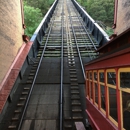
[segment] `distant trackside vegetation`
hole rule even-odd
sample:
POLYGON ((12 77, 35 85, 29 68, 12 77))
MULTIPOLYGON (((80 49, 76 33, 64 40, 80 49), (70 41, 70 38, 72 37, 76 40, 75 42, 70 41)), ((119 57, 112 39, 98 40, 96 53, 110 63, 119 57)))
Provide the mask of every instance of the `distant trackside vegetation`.
POLYGON ((25 32, 25 34, 29 36, 30 37, 31 37, 35 30, 38 26, 41 21, 48 10, 52 4, 53 4, 54 0, 24 0, 24 19, 26 27, 25 32))
MULTIPOLYGON (((77 2, 79 2, 82 7, 83 5, 83 7, 96 22, 107 32, 109 36, 112 34, 113 34, 113 30, 111 28, 113 23, 114 11, 114 0, 77 0, 77 2)), ((38 26, 44 16, 52 4, 53 4, 54 0, 24 0, 24 17, 26 28, 24 33, 30 37, 31 37, 35 30, 38 26)))
POLYGON ((83 7, 92 18, 96 21, 98 21, 99 26, 100 24, 104 25, 103 24, 107 26, 105 29, 103 28, 108 34, 109 35, 111 35, 113 32, 112 28, 111 28, 113 24, 114 14, 114 0, 77 0, 77 2, 79 2, 82 7, 83 5, 83 7))

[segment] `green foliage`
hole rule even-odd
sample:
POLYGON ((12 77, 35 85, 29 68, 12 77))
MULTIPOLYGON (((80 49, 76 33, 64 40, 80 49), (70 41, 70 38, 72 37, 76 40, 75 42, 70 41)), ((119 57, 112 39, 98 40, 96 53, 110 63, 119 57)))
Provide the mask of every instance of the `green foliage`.
POLYGON ((110 36, 114 33, 113 30, 113 29, 108 27, 105 31, 106 31, 106 33, 110 36))
MULTIPOLYGON (((114 15, 114 0, 76 0, 84 7, 85 7, 86 10, 95 21, 100 21, 107 25, 107 26, 111 27, 113 23, 114 15)), ((112 29, 108 29, 107 32, 109 33, 108 35, 112 33, 113 32, 112 29)))
POLYGON ((87 3, 87 4, 86 8, 88 12, 95 20, 99 20, 107 24, 111 25, 113 23, 114 11, 114 0, 88 0, 87 3))
POLYGON ((26 1, 28 5, 32 6, 32 7, 41 9, 42 14, 45 15, 45 14, 53 3, 55 1, 53 0, 23 0, 26 1))
POLYGON ((25 1, 24 6, 24 18, 26 27, 25 32, 25 34, 31 37, 37 27, 41 21, 42 19, 42 14, 40 9, 39 8, 35 8, 28 5, 27 4, 25 1))
POLYGON ((25 34, 31 37, 35 30, 38 26, 44 16, 52 4, 53 4, 54 0, 24 0, 24 15, 26 28, 25 30, 25 34))

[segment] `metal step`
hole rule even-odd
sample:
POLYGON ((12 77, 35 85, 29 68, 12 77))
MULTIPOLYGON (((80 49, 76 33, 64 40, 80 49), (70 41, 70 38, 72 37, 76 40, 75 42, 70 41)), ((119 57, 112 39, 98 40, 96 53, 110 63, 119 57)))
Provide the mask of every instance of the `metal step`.
POLYGON ((22 92, 22 95, 28 95, 28 92, 22 92))
POLYGON ((78 112, 82 112, 82 110, 80 109, 73 109, 72 112, 76 112, 74 113, 78 112))
POLYGON ((18 121, 20 119, 16 118, 13 118, 10 120, 14 121, 18 121))
POLYGON ((22 104, 18 103, 17 106, 24 106, 24 104, 22 104))
POLYGON ((29 76, 34 76, 36 74, 34 73, 30 73, 29 76))
POLYGON ((72 86, 78 86, 78 85, 77 81, 76 83, 74 82, 69 84, 72 86))
POLYGON ((32 76, 28 77, 28 80, 33 80, 33 78, 35 77, 32 76))
POLYGON ((16 110, 13 112, 17 113, 21 113, 21 110, 16 110))
POLYGON ((27 82, 25 82, 31 84, 32 82, 32 80, 27 80, 27 82))
POLYGON ((26 98, 21 97, 20 100, 26 100, 26 98))
POLYGON ((36 71, 36 69, 31 69, 30 73, 35 73, 36 71))
POLYGON ((82 117, 76 116, 78 117, 72 117, 73 120, 82 120, 84 118, 82 117))
POLYGON ((79 95, 78 97, 71 97, 71 100, 79 100, 80 99, 79 95))
POLYGON ((70 87, 71 90, 79 90, 79 87, 70 87))
POLYGON ((79 92, 77 91, 71 91, 71 94, 79 94, 79 92))
POLYGON ((71 125, 65 125, 63 126, 67 129, 72 129, 73 126, 71 125))
POLYGON ((76 82, 77 80, 77 78, 71 78, 70 81, 72 82, 76 82))
POLYGON ((14 125, 15 126, 9 126, 8 129, 16 129, 18 127, 14 125))
POLYGON ((76 71, 76 69, 72 68, 68 69, 71 71, 76 71))
POLYGON ((31 88, 25 87, 24 90, 29 90, 31 88))
POLYGON ((74 103, 76 102, 73 103, 72 101, 71 105, 76 106, 80 106, 82 104, 80 103, 74 103))
POLYGON ((70 78, 77 78, 77 75, 70 75, 70 78))

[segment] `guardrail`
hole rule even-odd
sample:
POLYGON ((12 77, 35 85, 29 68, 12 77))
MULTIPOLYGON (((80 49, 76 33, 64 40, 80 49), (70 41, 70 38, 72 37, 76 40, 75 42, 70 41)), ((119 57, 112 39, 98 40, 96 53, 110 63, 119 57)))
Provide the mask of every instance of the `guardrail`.
POLYGON ((40 44, 41 45, 43 38, 45 34, 45 32, 48 26, 48 22, 50 21, 50 17, 51 18, 57 4, 58 0, 55 0, 55 1, 51 7, 48 11, 39 25, 31 38, 30 41, 33 42, 33 45, 28 55, 29 55, 31 58, 33 53, 33 57, 36 57, 40 44))
POLYGON ((106 33, 96 22, 97 21, 94 21, 88 13, 74 0, 72 0, 73 3, 76 8, 83 19, 85 23, 87 28, 89 29, 91 33, 94 37, 97 43, 101 46, 108 42, 110 40, 108 35, 106 33))

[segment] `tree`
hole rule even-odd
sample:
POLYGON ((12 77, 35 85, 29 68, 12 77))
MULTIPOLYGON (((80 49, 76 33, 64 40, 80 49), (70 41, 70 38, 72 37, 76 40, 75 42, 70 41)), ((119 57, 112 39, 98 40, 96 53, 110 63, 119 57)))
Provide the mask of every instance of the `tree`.
POLYGON ((109 35, 113 34, 113 30, 109 28, 112 27, 114 16, 114 0, 76 0, 84 7, 85 7, 86 10, 92 18, 96 21, 103 23, 108 26, 107 30, 105 30, 108 34, 109 35))
POLYGON ((91 6, 89 10, 89 12, 94 19, 96 20, 103 21, 104 22, 107 18, 107 16, 104 6, 100 6, 101 3, 100 3, 96 1, 97 2, 94 2, 91 6), (99 7, 100 7, 100 8, 99 9, 99 7))
POLYGON ((31 37, 37 27, 41 21, 43 16, 42 15, 41 10, 39 8, 35 8, 28 5, 26 4, 28 3, 24 2, 24 18, 26 27, 25 32, 25 34, 31 37))
POLYGON ((86 10, 94 20, 96 20, 101 21, 110 26, 112 26, 113 22, 114 14, 114 0, 86 0, 88 1, 84 0, 78 0, 78 1, 81 5, 85 7, 86 10))
POLYGON ((24 0, 24 12, 25 24, 27 28, 25 30, 25 34, 31 37, 37 27, 44 16, 52 4, 53 4, 54 0, 24 0))
POLYGON ((55 1, 53 0, 24 0, 28 5, 32 7, 41 9, 42 14, 45 15, 45 14, 53 3, 55 1))

